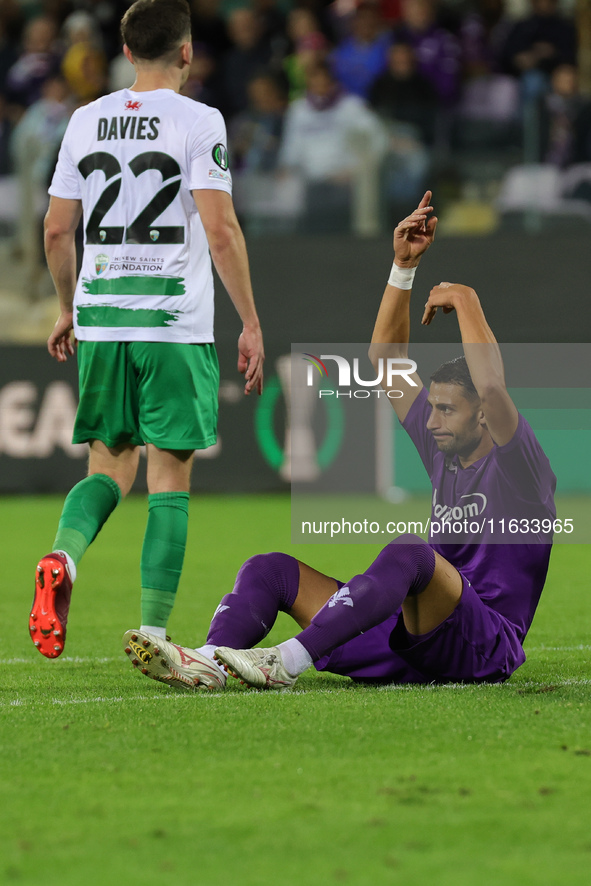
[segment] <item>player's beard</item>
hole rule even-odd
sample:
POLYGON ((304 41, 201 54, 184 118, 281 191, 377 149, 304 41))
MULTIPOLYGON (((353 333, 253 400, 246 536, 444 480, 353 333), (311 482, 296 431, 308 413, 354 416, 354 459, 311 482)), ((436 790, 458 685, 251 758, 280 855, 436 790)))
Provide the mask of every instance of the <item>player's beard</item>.
POLYGON ((439 438, 435 437, 436 444, 439 450, 447 456, 452 457, 456 455, 464 459, 468 458, 480 444, 480 438, 471 434, 462 434, 460 435, 455 434, 439 438))
POLYGON ((447 455, 448 454, 452 455, 455 454, 455 450, 454 446, 455 438, 453 435, 438 437, 434 435, 434 439, 437 446, 440 451, 447 455))

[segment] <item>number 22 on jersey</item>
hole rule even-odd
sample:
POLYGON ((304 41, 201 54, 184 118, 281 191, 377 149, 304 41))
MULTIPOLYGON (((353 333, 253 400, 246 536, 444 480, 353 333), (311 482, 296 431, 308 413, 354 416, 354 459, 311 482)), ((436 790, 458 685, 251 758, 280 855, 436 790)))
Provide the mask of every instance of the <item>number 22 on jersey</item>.
POLYGON ((106 152, 97 151, 84 157, 78 164, 78 169, 86 180, 94 171, 102 171, 108 184, 101 194, 89 217, 86 229, 86 243, 110 245, 123 243, 148 244, 157 240, 159 244, 180 244, 184 242, 185 233, 184 226, 155 226, 156 221, 173 201, 179 192, 181 183, 180 177, 181 171, 179 164, 168 154, 157 151, 150 151, 137 155, 128 165, 134 175, 138 177, 148 170, 156 170, 161 173, 163 183, 170 182, 159 190, 129 226, 105 226, 101 224, 104 217, 117 201, 120 193, 122 168, 116 157, 106 152))

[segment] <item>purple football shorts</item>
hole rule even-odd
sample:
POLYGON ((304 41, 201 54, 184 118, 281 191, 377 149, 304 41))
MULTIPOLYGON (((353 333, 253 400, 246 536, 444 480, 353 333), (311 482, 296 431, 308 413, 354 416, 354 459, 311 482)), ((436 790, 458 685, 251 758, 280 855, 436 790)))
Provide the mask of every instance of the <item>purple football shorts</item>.
POLYGON ((346 676, 361 682, 398 683, 487 682, 503 682, 525 661, 525 655, 514 626, 500 614, 485 604, 464 576, 461 600, 453 613, 433 631, 421 636, 414 636, 407 632, 400 610, 385 621, 339 647, 315 663, 316 669, 346 676))

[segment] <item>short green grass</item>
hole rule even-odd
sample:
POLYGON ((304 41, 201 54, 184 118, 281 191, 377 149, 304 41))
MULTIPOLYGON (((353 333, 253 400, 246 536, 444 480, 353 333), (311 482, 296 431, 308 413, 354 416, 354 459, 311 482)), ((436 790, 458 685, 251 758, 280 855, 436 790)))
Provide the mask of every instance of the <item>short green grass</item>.
MULTIPOLYGON (((223 694, 178 695, 134 672, 121 649, 121 634, 138 623, 138 567, 145 515, 142 498, 124 501, 80 566, 64 656, 53 663, 35 653, 26 630, 34 563, 50 547, 61 501, 56 498, 6 498, 0 505, 3 600, 1 605, 0 704, 0 884, 174 884, 178 886, 313 886, 330 883, 456 886, 568 886, 588 882, 591 865, 591 646, 588 598, 591 555, 587 546, 556 547, 548 583, 527 644, 528 662, 503 686, 359 688, 343 678, 308 673, 292 693, 257 693, 234 684, 223 694)), ((180 643, 201 642, 211 614, 244 559, 258 551, 284 549, 343 579, 366 566, 377 547, 289 545, 289 498, 270 497, 194 497, 185 570, 170 630, 180 643)), ((281 616, 269 639, 276 642, 292 634, 290 619, 281 616)))

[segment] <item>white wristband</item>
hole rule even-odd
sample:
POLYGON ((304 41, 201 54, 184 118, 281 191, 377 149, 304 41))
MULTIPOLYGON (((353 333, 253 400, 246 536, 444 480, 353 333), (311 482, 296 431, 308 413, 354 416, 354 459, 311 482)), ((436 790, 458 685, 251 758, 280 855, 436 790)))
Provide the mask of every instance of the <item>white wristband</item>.
POLYGON ((412 268, 400 268, 394 261, 387 284, 402 290, 410 290, 412 287, 416 271, 416 267, 412 268))

